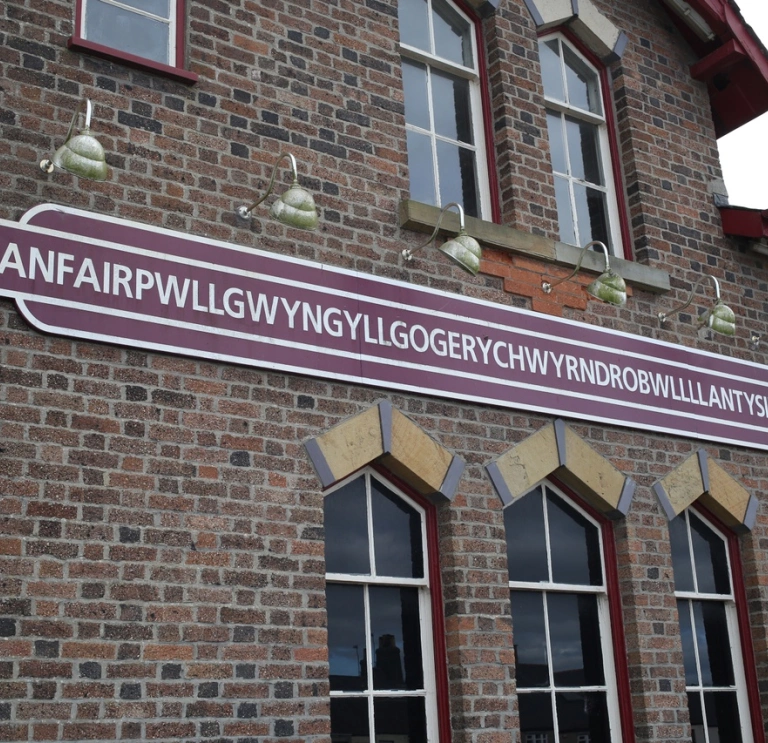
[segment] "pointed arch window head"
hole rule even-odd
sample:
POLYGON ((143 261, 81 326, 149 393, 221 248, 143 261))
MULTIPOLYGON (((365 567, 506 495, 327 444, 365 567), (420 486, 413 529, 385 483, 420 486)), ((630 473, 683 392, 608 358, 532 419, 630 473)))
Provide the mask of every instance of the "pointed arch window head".
POLYGON ((560 33, 540 39, 539 46, 551 159, 553 170, 561 241, 578 247, 595 240, 605 243, 612 253, 622 255, 620 225, 615 178, 607 123, 605 94, 600 72, 560 33))
POLYGON ((411 199, 439 207, 452 202, 460 203, 468 216, 489 217, 490 203, 475 22, 449 0, 401 0, 398 5, 411 199))
POLYGON ((328 493, 324 502, 326 541, 326 593, 331 701, 331 733, 333 738, 369 740, 400 739, 423 743, 437 738, 436 678, 432 634, 432 615, 427 553, 426 512, 422 506, 378 477, 372 470, 367 470, 328 493))
POLYGON ((726 538, 713 525, 690 509, 670 521, 670 537, 688 700, 694 743, 716 743, 726 740, 730 743, 753 743, 743 658, 741 652, 733 583, 726 538))

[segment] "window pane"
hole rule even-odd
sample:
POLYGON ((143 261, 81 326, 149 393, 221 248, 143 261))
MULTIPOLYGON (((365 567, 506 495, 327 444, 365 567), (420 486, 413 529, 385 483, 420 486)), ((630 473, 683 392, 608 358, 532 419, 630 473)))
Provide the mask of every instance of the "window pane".
POLYGON ((699 593, 709 593, 730 594, 731 590, 728 565, 724 542, 720 537, 698 518, 689 513, 694 560, 699 593))
POLYGON ((572 211, 571 193, 568 179, 555 176, 555 187, 560 233, 559 237, 561 241, 572 245, 576 245, 577 241, 572 211))
POLYGON ((547 120, 552 166, 554 171, 558 173, 567 174, 568 172, 563 129, 563 117, 558 113, 547 111, 547 120))
POLYGON ((543 510, 542 491, 538 488, 504 510, 504 519, 506 536, 509 580, 514 581, 539 582, 549 580, 543 510))
POLYGON ((741 727, 738 710, 738 704, 735 692, 724 692, 704 692, 704 700, 706 719, 706 725, 708 730, 710 743, 742 743, 741 727))
POLYGON ((469 144, 473 144, 472 128, 468 81, 439 72, 434 71, 432 75, 433 101, 435 125, 435 131, 439 135, 469 144))
POLYGON ((357 743, 368 743, 370 740, 367 698, 346 698, 332 697, 330 703, 331 735, 332 740, 348 741, 353 740, 357 743))
POLYGON ((425 704, 424 699, 419 697, 405 697, 403 698, 378 698, 374 700, 374 716, 375 740, 381 743, 388 741, 400 743, 427 743, 425 704))
POLYGON ((358 574, 365 575, 370 574, 368 530, 366 507, 366 492, 365 477, 360 477, 324 498, 326 572, 332 573, 358 574))
POLYGON ((577 216, 579 239, 581 245, 594 240, 600 240, 610 247, 610 241, 608 231, 607 206, 604 192, 575 183, 573 185, 577 216))
POLYGON ((367 689, 365 615, 364 610, 364 588, 360 586, 330 584, 326 585, 326 599, 328 619, 328 636, 330 688, 335 691, 361 691, 367 689))
POLYGON ((704 602, 694 601, 693 606, 697 645, 701 670, 701 683, 705 686, 729 686, 734 684, 734 675, 729 640, 725 607, 722 603, 708 601, 704 602))
POLYGON ((407 123, 430 131, 430 124, 428 102, 427 75, 427 69, 425 65, 403 59, 402 69, 405 103, 405 115, 407 123))
POLYGON ((104 3, 99 0, 90 0, 85 20, 85 39, 138 56, 166 64, 170 64, 169 55, 169 27, 167 23, 155 20, 128 10, 104 3))
POLYGON ((430 52, 428 20, 428 6, 426 0, 400 0, 397 4, 400 30, 400 39, 402 43, 430 52))
POLYGON ((589 743, 610 743, 610 732, 606 696, 603 692, 565 692, 556 694, 556 702, 560 741, 568 741, 575 740, 579 735, 588 737, 589 743))
POLYGON ((549 686, 543 594, 539 592, 521 591, 510 591, 510 597, 516 665, 516 679, 518 688, 527 688, 544 687, 549 686))
POLYGON ((450 143, 438 141, 437 146, 438 163, 440 182, 440 197, 442 205, 455 201, 461 204, 467 216, 479 217, 479 208, 476 181, 475 158, 474 152, 450 143))
POLYGON ((686 685, 692 686, 699 684, 698 672, 696 662, 695 648, 690 613, 690 602, 679 600, 677 603, 680 623, 686 681, 686 685))
POLYGON ((369 594, 371 618, 371 633, 374 646, 374 689, 423 689, 423 679, 418 592, 417 588, 407 588, 372 586, 369 594))
POLYGON ((421 529, 421 517, 419 513, 400 498, 392 493, 376 480, 371 477, 371 495, 376 573, 380 576, 418 578, 424 578, 424 562, 421 529))
POLYGON ((530 694, 526 693, 518 695, 518 703, 522 741, 534 740, 538 742, 543 741, 550 743, 555 743, 552 703, 551 695, 547 693, 536 693, 530 694))
POLYGON ((410 195, 413 200, 428 204, 437 205, 431 141, 429 136, 411 131, 407 131, 407 140, 408 162, 410 181, 410 195))
POLYGON ((693 743, 706 743, 706 738, 704 730, 703 714, 701 700, 701 692, 688 693, 688 702, 690 718, 692 730, 693 743))
POLYGON ((687 525, 685 516, 680 515, 669 522, 670 535, 675 587, 676 591, 694 591, 693 576, 687 525))
POLYGON ((602 109, 599 82, 597 74, 582 61, 568 46, 564 45, 564 57, 566 72, 566 80, 568 95, 568 102, 573 106, 601 115, 602 109))
POLYGON ((169 19, 169 0, 118 0, 121 4, 159 16, 166 19, 169 19))
POLYGON ((595 125, 579 121, 570 117, 565 117, 568 143, 568 153, 570 160, 570 176, 598 185, 604 185, 604 183, 598 149, 598 129, 595 125))
POLYGON ((455 63, 468 67, 473 67, 472 50, 469 24, 452 8, 446 3, 441 0, 433 0, 433 19, 435 46, 434 53, 438 56, 455 63))
POLYGON ((560 101, 565 101, 560 53, 560 47, 559 40, 552 39, 539 45, 544 91, 546 96, 552 99, 560 101))
POLYGON ((562 583, 588 585, 602 585, 602 575, 598 528, 586 519, 562 499, 547 489, 548 518, 550 533, 550 546, 552 558, 552 580, 556 583, 562 583))
POLYGON ((553 672, 555 685, 559 687, 592 686, 603 685, 605 680, 603 668, 601 643, 597 605, 597 597, 589 594, 558 594, 548 593, 547 597, 553 672))

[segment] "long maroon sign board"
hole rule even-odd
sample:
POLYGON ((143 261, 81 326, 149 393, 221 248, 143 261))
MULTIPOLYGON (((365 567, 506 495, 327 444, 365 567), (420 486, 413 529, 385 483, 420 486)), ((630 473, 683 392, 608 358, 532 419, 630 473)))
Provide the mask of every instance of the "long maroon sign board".
POLYGON ((0 296, 12 298, 31 326, 48 333, 425 394, 768 449, 768 369, 763 366, 614 331, 212 240, 48 204, 32 209, 17 223, 0 220, 0 296))

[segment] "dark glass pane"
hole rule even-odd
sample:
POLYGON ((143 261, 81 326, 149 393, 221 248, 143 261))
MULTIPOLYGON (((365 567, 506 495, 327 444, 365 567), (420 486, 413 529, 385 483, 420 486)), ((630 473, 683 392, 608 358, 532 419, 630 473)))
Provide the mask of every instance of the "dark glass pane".
POLYGON ((419 589, 377 586, 371 586, 369 591, 371 632, 374 649, 374 689, 422 689, 424 685, 418 594, 419 589))
POLYGON ((394 494, 376 480, 371 477, 372 512, 376 574, 380 576, 417 578, 424 578, 424 563, 421 528, 421 515, 402 499, 394 494))
POLYGON ((541 63, 541 67, 545 96, 558 101, 565 101, 559 41, 557 39, 553 39, 539 45, 541 63))
POLYGON ((577 120, 569 117, 565 117, 568 146, 568 152, 570 160, 570 174, 574 177, 598 185, 605 185, 599 156, 598 139, 598 130, 595 125, 577 120))
POLYGON ((724 540, 694 515, 689 513, 695 569, 699 593, 705 593, 730 594, 731 590, 728 565, 724 540))
POLYGON ((549 580, 547 561, 546 540, 541 489, 537 488, 504 510, 504 518, 506 537, 509 579, 513 581, 540 582, 549 580))
POLYGON ((553 171, 563 174, 567 174, 568 172, 563 129, 563 118, 559 113, 546 111, 550 149, 553 171))
POLYGON ((670 538, 674 573, 675 589, 679 591, 694 591, 693 575, 687 527, 685 516, 681 515, 669 522, 670 538))
POLYGON ((555 175, 555 187, 560 233, 559 237, 562 242, 572 245, 576 245, 577 241, 572 210, 572 199, 568 180, 555 175))
POLYGON ((679 600, 677 603, 679 615, 686 679, 686 685, 692 686, 699 684, 699 680, 696 662, 695 648, 691 620, 689 601, 679 600))
POLYGON ((702 678, 701 683, 705 686, 729 686, 734 684, 734 675, 730 647, 725 609, 723 604, 716 602, 707 602, 693 601, 693 606, 697 645, 702 678))
POLYGON ((365 477, 359 477, 340 489, 326 496, 324 500, 325 550, 327 572, 366 575, 371 573, 369 550, 365 477))
POLYGON ((578 740, 578 736, 585 736, 589 743, 610 743, 610 730, 606 697, 605 692, 563 692, 556 694, 556 703, 558 724, 561 741, 573 741, 578 740))
POLYGON ((405 105, 405 115, 407 123, 430 131, 430 124, 428 104, 427 77, 427 69, 425 65, 403 59, 402 65, 405 105))
POLYGON ((452 202, 462 203, 466 216, 479 216, 479 209, 476 180, 475 159, 474 152, 448 142, 438 141, 437 146, 438 163, 440 182, 440 198, 443 205, 452 202))
POLYGON ((597 597, 589 594, 559 594, 548 593, 547 597, 552 663, 555 685, 560 687, 595 686, 604 684, 604 676, 597 604, 597 597))
POLYGON ((710 743, 720 742, 721 743, 742 743, 741 725, 739 715, 737 698, 735 692, 719 692, 704 692, 704 702, 706 717, 706 725, 708 729, 710 743))
POLYGON ((420 697, 404 697, 402 698, 378 698, 374 700, 374 716, 375 740, 381 743, 388 741, 400 743, 427 743, 425 701, 420 697))
POLYGON ((703 712, 701 700, 701 694, 698 692, 688 693, 688 704, 692 730, 693 743, 706 743, 706 737, 704 729, 703 712))
POLYGON ((585 244, 593 240, 600 240, 610 247, 611 243, 609 238, 607 208, 605 193, 574 182, 573 187, 576 207, 579 238, 580 244, 585 244))
POLYGON ((118 0, 121 4, 159 16, 163 18, 169 18, 169 0, 118 0))
POLYGON ((432 71, 432 95, 434 114, 435 130, 438 135, 469 144, 473 144, 472 124, 468 81, 436 71, 432 71))
POLYGON ((368 743, 371 739, 369 729, 368 707, 367 698, 346 698, 332 697, 330 703, 331 735, 331 741, 348 741, 353 740, 357 743, 368 743))
POLYGON ((470 25, 457 12, 446 3, 441 0, 433 0, 433 19, 435 46, 434 52, 436 56, 467 67, 473 67, 470 31, 470 25))
POLYGON ((328 640, 330 687, 332 691, 361 691, 367 689, 365 616, 364 611, 364 588, 360 586, 330 584, 326 585, 326 599, 328 619, 328 640))
POLYGON ((566 81, 568 92, 568 102, 573 106, 601 115, 602 110, 599 81, 596 73, 590 68, 572 51, 564 44, 564 57, 566 73, 566 81))
POLYGON ((397 4, 400 30, 400 39, 402 43, 430 52, 428 20, 428 6, 426 0, 399 0, 397 4))
POLYGON ((158 21, 131 11, 95 0, 91 0, 88 5, 85 22, 85 36, 88 40, 147 59, 167 64, 174 63, 169 58, 169 26, 167 22, 158 21))
POLYGON ((527 688, 545 687, 549 685, 543 594, 539 592, 521 591, 510 591, 510 597, 516 665, 516 680, 518 689, 527 688))
POLYGON ((431 140, 429 136, 411 131, 407 131, 408 164, 410 179, 410 195, 413 200, 427 204, 436 205, 435 178, 433 164, 433 157, 431 140))
POLYGON ((552 561, 552 580, 556 583, 562 583, 588 585, 602 585, 602 572, 598 528, 590 522, 562 499, 547 489, 548 518, 550 533, 550 545, 552 561))
POLYGON ((525 741, 527 735, 546 735, 546 743, 555 743, 554 732, 554 720, 551 695, 540 693, 526 693, 518 695, 518 703, 522 740, 525 741))

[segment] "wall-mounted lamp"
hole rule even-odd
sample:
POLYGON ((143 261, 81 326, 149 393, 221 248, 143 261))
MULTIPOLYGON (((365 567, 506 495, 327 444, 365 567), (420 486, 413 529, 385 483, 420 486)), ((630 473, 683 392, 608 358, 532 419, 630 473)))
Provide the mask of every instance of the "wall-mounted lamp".
POLYGON ((444 214, 449 208, 454 207, 458 210, 460 222, 460 229, 458 234, 453 238, 445 242, 438 250, 446 255, 456 264, 474 276, 479 270, 482 250, 478 242, 466 232, 463 207, 455 202, 451 202, 442 209, 433 233, 425 243, 413 249, 404 249, 401 254, 406 262, 411 262, 413 258, 413 253, 429 245, 436 237, 444 214))
POLYGON ((278 166, 283 158, 288 157, 291 164, 293 179, 291 187, 273 203, 270 209, 271 216, 282 223, 292 227, 308 230, 313 230, 317 228, 319 219, 314 200, 311 194, 299 185, 298 180, 296 161, 293 155, 289 153, 281 153, 275 163, 268 188, 264 195, 249 206, 238 206, 236 212, 240 218, 246 219, 252 210, 260 204, 269 196, 273 189, 278 166))
POLYGON ((92 105, 89 99, 84 99, 86 106, 85 128, 78 135, 72 136, 80 109, 83 105, 77 105, 64 144, 58 148, 51 159, 43 159, 38 166, 45 173, 50 174, 58 167, 82 178, 100 181, 107 179, 107 169, 104 150, 102 146, 90 132, 90 123, 92 111, 92 105))
POLYGON ((549 295, 554 287, 574 277, 578 273, 587 250, 594 246, 599 246, 603 251, 605 258, 605 271, 586 287, 586 291, 595 298, 613 305, 622 306, 626 303, 627 295, 625 282, 622 277, 610 268, 608 248, 600 241, 591 241, 583 247, 574 271, 568 276, 551 283, 542 281, 542 290, 549 295))
POLYGON ((658 313, 660 326, 672 315, 680 312, 685 309, 692 303, 696 290, 706 277, 714 283, 716 294, 716 300, 713 306, 699 316, 698 324, 699 328, 707 327, 718 333, 728 336, 734 336, 736 331, 735 312, 721 301, 719 283, 716 278, 704 273, 694 286, 688 299, 685 303, 665 313, 658 313))

